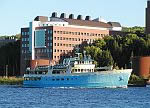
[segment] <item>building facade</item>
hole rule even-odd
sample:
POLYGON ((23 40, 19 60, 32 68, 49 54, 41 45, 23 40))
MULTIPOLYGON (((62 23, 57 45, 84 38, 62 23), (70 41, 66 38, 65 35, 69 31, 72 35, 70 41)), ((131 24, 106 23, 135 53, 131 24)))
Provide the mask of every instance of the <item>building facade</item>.
POLYGON ((145 30, 146 34, 150 34, 150 0, 147 1, 146 16, 146 23, 145 21, 146 29, 145 30))
POLYGON ((108 22, 108 23, 100 18, 98 18, 91 20, 91 16, 86 16, 85 20, 84 18, 83 20, 82 15, 78 15, 76 19, 75 19, 73 14, 70 14, 68 18, 66 18, 66 14, 64 13, 61 14, 60 17, 57 17, 57 13, 55 11, 50 18, 49 18, 45 16, 37 16, 33 21, 29 23, 29 27, 25 28, 21 28, 21 35, 22 39, 21 44, 22 48, 21 49, 21 75, 23 75, 25 68, 29 66, 31 60, 41 60, 45 59, 46 60, 60 62, 58 61, 69 56, 71 56, 74 49, 74 47, 79 46, 79 47, 84 43, 92 43, 94 40, 103 38, 104 37, 110 35, 111 31, 121 31, 122 29, 121 25, 117 22, 108 22))

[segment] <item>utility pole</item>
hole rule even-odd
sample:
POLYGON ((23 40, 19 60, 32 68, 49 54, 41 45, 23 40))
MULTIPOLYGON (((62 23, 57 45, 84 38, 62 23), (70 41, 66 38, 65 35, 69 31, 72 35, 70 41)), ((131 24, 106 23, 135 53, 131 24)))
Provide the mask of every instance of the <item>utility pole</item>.
POLYGON ((6 79, 8 76, 8 65, 6 65, 6 79))

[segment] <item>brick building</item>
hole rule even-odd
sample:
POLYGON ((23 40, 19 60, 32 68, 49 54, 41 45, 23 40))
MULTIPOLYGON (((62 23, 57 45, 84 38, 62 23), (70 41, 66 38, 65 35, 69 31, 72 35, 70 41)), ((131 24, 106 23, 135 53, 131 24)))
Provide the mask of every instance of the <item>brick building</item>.
MULTIPOLYGON (((25 28, 21 28, 21 35, 22 39, 21 44, 22 48, 21 49, 21 75, 23 75, 25 68, 29 66, 30 62, 30 60, 38 60, 38 64, 39 63, 43 63, 44 58, 48 64, 47 60, 54 61, 58 62, 59 60, 72 55, 72 52, 75 46, 79 46, 84 42, 88 43, 92 43, 95 39, 100 39, 106 36, 111 35, 110 33, 113 33, 113 31, 121 31, 122 29, 121 25, 117 22, 105 22, 107 21, 100 19, 102 18, 97 18, 92 20, 90 16, 86 16, 84 20, 82 16, 83 15, 78 15, 76 19, 75 19, 73 14, 70 14, 68 18, 67 18, 65 13, 63 13, 58 17, 56 12, 53 12, 51 17, 49 18, 45 16, 37 16, 33 21, 29 23, 29 27, 25 28), (39 60, 42 60, 42 62, 39 62, 39 60)), ((35 63, 34 63, 34 64, 38 65, 35 63)))

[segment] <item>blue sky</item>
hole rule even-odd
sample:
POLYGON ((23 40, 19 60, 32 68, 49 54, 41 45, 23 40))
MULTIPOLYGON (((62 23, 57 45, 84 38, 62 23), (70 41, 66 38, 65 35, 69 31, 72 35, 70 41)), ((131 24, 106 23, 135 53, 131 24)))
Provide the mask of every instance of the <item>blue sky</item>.
POLYGON ((78 14, 82 14, 84 16, 89 15, 93 18, 100 16, 106 20, 109 21, 116 21, 120 22, 122 26, 129 26, 127 27, 134 26, 145 26, 145 12, 146 4, 147 0, 0 0, 0 35, 13 35, 19 33, 20 33, 20 28, 23 27, 27 27, 29 22, 33 20, 36 16, 50 16, 53 11, 54 13, 54 11, 58 12, 58 15, 63 12, 67 13, 68 14, 72 13, 75 14, 75 18, 78 14))

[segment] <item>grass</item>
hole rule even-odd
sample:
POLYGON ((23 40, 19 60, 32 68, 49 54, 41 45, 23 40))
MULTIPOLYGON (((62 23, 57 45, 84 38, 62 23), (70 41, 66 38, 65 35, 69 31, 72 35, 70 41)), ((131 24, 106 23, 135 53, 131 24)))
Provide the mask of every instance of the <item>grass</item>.
POLYGON ((0 77, 0 84, 3 85, 22 85, 23 83, 23 78, 11 77, 0 77))

